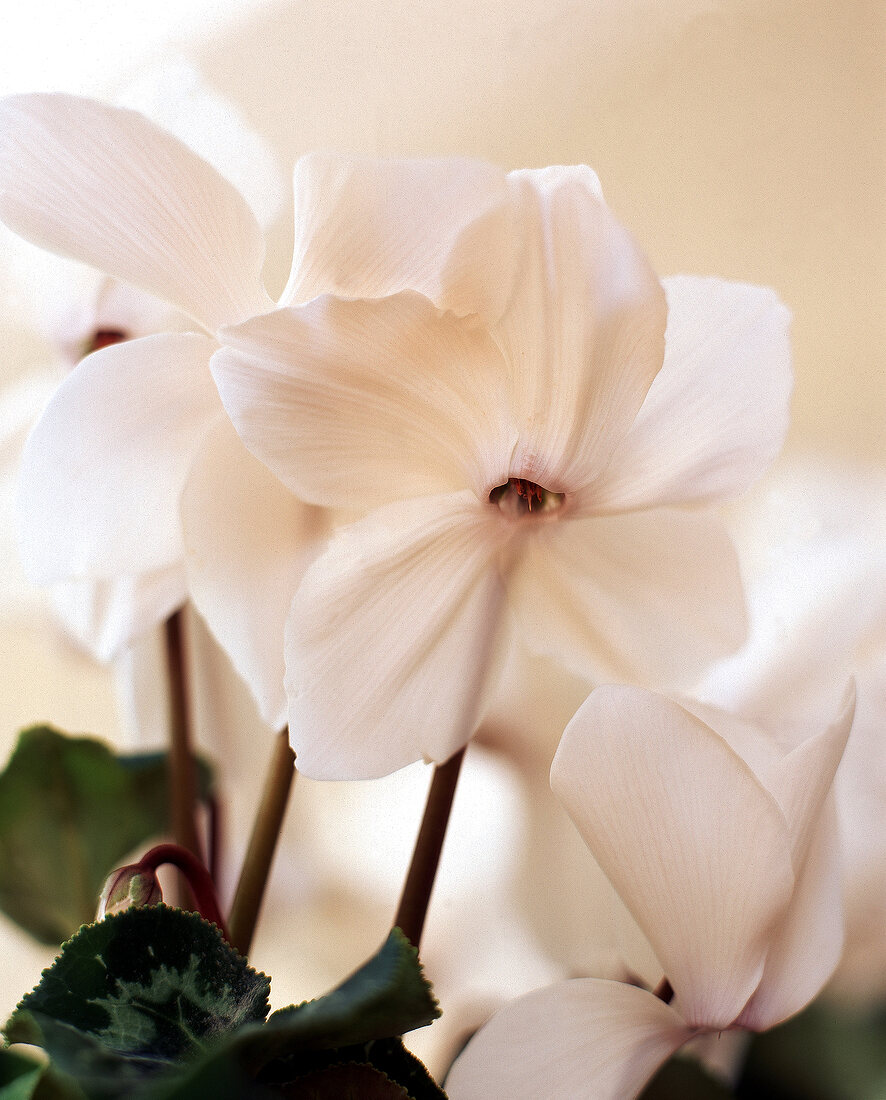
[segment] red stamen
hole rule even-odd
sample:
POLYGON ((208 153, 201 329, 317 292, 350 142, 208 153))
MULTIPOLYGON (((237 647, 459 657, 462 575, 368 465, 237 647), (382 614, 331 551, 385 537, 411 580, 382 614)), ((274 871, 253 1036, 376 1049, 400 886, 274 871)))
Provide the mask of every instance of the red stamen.
POLYGON ((532 513, 534 505, 543 511, 557 507, 563 500, 562 494, 553 493, 526 478, 512 477, 505 484, 495 487, 490 493, 490 501, 499 505, 503 510, 518 514, 522 511, 532 513))
POLYGON ((99 329, 94 332, 90 339, 86 342, 84 350, 84 356, 98 350, 126 341, 128 337, 122 330, 110 329, 99 329))

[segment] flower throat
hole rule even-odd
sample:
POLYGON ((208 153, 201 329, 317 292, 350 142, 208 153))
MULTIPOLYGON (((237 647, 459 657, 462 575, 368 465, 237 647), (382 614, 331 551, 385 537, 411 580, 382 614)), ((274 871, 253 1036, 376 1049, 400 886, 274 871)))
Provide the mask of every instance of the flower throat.
POLYGON ((564 494, 553 492, 524 478, 512 477, 505 483, 492 489, 489 495, 490 502, 498 505, 502 512, 511 515, 522 515, 547 513, 560 507, 564 499, 564 494))

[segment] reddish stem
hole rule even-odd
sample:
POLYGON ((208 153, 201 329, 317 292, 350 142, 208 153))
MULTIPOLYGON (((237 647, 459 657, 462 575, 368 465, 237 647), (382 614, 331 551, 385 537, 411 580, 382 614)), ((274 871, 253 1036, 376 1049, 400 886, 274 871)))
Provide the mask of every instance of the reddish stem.
POLYGON ((212 792, 206 800, 208 818, 207 823, 207 866, 214 883, 218 883, 221 876, 222 848, 223 840, 223 818, 222 809, 218 797, 212 792))
POLYGON ((250 950, 286 811, 291 788, 296 774, 294 753, 289 744, 289 730, 286 726, 277 735, 269 769, 229 915, 232 946, 246 957, 250 950))
POLYGON ((154 873, 163 864, 170 864, 176 867, 185 878, 192 892, 198 911, 204 918, 218 927, 226 940, 230 943, 230 936, 219 906, 212 878, 204 865, 189 851, 180 845, 168 843, 164 843, 154 847, 144 855, 137 865, 140 869, 154 873))
POLYGON ((183 612, 179 609, 166 620, 166 644, 170 699, 170 795, 173 835, 176 842, 199 857, 202 853, 194 815, 196 799, 196 772, 191 744, 192 739, 189 704, 189 676, 184 629, 183 612))
POLYGON ((431 894, 436 876, 458 779, 465 752, 464 747, 443 764, 435 767, 428 794, 424 813, 409 869, 394 922, 414 947, 419 947, 431 894))

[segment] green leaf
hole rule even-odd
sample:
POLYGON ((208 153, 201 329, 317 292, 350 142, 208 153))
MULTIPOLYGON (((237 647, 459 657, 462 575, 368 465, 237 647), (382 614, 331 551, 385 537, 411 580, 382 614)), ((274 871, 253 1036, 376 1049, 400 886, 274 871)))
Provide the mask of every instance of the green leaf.
POLYGON ((283 1094, 289 1100, 412 1100, 409 1093, 380 1070, 369 1064, 351 1062, 312 1072, 285 1088, 283 1094))
MULTIPOLYGON (((21 733, 9 763, 0 777, 0 910, 42 942, 58 945, 82 925, 94 919, 98 898, 107 874, 140 844, 169 831, 168 792, 166 753, 117 757, 100 741, 85 737, 68 737, 48 727, 35 727, 21 733)), ((205 764, 200 770, 200 782, 204 792, 211 782, 205 764)))
POLYGON ((318 1065, 324 1057, 329 1067, 324 1071, 317 1069, 297 1078, 287 1089, 286 1096, 301 1096, 300 1092, 288 1090, 315 1079, 323 1080, 321 1074, 341 1067, 361 1065, 370 1066, 401 1092, 390 1092, 391 1097, 405 1096, 410 1100, 446 1100, 446 1094, 434 1081, 421 1061, 406 1049, 399 1037, 371 1041, 361 1046, 348 1047, 329 1052, 317 1052, 318 1065))
POLYGON ((217 1056, 207 1060, 187 1072, 154 1095, 155 1100, 187 1100, 195 1096, 211 1096, 215 1100, 263 1100, 277 1097, 312 1098, 341 1098, 353 1095, 362 1100, 446 1100, 446 1095, 433 1080, 422 1063, 404 1047, 400 1039, 389 1038, 360 1045, 329 1050, 308 1051, 271 1062, 255 1077, 236 1057, 236 1050, 229 1046, 217 1056))
POLYGON ((31 1059, 5 1049, 0 1049, 0 1100, 31 1100, 45 1068, 31 1059))
POLYGON ((162 906, 131 910, 86 927, 64 946, 61 956, 45 971, 37 988, 23 999, 5 1029, 8 1040, 44 1046, 57 1068, 76 1080, 90 1097, 100 1098, 134 1094, 141 1087, 174 1070, 181 1062, 195 1059, 238 1029, 264 1019, 268 1010, 269 979, 253 970, 221 937, 216 928, 195 914, 162 906))
POLYGON ((440 1010, 422 970, 417 951, 396 927, 377 954, 334 990, 318 999, 275 1012, 269 1018, 263 1030, 266 1037, 280 1037, 287 1047, 296 1044, 300 1050, 348 1046, 398 1035, 429 1024, 440 1015, 440 1010))
POLYGON ((216 929, 195 915, 161 906, 128 911, 82 929, 64 948, 35 991, 24 998, 6 1028, 8 1040, 43 1045, 57 1070, 77 1082, 91 1100, 103 1100, 122 1095, 181 1100, 196 1096, 212 1096, 214 1100, 270 1100, 275 1097, 345 1097, 352 1094, 366 1100, 446 1100, 421 1063, 402 1046, 398 1033, 429 1023, 440 1014, 415 950, 396 929, 377 954, 329 995, 273 1014, 267 1021, 269 983, 224 943, 216 929))
POLYGON ((32 1058, 8 1049, 0 1049, 0 1100, 86 1100, 83 1092, 74 1082, 58 1074, 48 1062, 37 1062, 32 1058))
POLYGON ((417 1100, 434 1100, 443 1096, 420 1062, 407 1052, 394 1036, 427 1024, 439 1016, 439 1009, 413 947, 396 928, 378 953, 348 979, 325 997, 273 1013, 266 1023, 243 1027, 160 1095, 169 1100, 201 1094, 216 1096, 219 1082, 249 1080, 279 1091, 309 1072, 318 1071, 343 1062, 369 1063, 408 1090, 406 1095, 417 1100))

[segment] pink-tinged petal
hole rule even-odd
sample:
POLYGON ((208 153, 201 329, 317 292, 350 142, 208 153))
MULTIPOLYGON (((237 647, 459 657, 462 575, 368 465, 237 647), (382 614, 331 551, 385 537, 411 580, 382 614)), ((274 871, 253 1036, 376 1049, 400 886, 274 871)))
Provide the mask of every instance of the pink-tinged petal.
POLYGON ((743 761, 714 731, 669 699, 639 689, 607 686, 595 690, 566 729, 552 767, 551 783, 593 853, 651 943, 675 992, 675 1005, 690 1024, 716 1031, 731 1025, 760 981, 773 930, 786 912, 794 887, 787 824, 778 806, 743 761))
POLYGON ((284 627, 296 587, 326 527, 326 516, 318 507, 303 504, 245 449, 228 420, 222 417, 210 431, 196 457, 182 496, 181 509, 189 590, 192 601, 254 695, 263 720, 278 730, 286 724, 286 700, 284 686, 284 627))
POLYGON ((502 583, 495 561, 502 544, 502 529, 468 491, 392 504, 337 532, 324 552, 307 571, 294 600, 286 631, 286 681, 290 704, 291 741, 303 773, 317 779, 377 778, 421 759, 443 762, 467 743, 475 731, 485 705, 502 609, 502 583))
POLYGON ((398 499, 471 487, 485 501, 491 488, 508 480, 508 465, 515 438, 507 408, 501 355, 485 330, 472 321, 439 312, 425 297, 408 292, 378 301, 321 297, 301 307, 279 310, 224 332, 225 346, 213 359, 212 370, 225 406, 245 444, 300 498, 324 505, 365 509, 398 499))
POLYGON ((182 549, 178 510, 179 496, 193 458, 212 419, 224 415, 206 365, 217 345, 210 338, 192 334, 165 334, 108 347, 84 359, 56 391, 28 439, 21 463, 18 503, 21 557, 38 584, 80 578, 102 578, 160 570, 179 561, 182 549))
POLYGON ((238 192, 218 172, 179 141, 137 113, 87 99, 62 94, 10 96, 0 104, 0 217, 9 227, 37 245, 85 262, 170 302, 211 331, 272 307, 260 281, 265 245, 256 219, 238 192))
POLYGON ((854 711, 854 692, 850 684, 840 716, 824 733, 808 738, 786 756, 772 737, 731 714, 689 701, 684 706, 718 732, 748 764, 779 804, 791 830, 792 862, 797 880, 794 895, 779 930, 775 930, 760 985, 743 1012, 739 1023, 754 1030, 768 1029, 802 1008, 818 993, 837 965, 843 943, 841 865, 835 817, 829 791, 849 733, 854 711))
POLYGON ((517 258, 517 283, 506 313, 493 330, 508 363, 522 437, 511 470, 553 491, 578 488, 597 477, 634 419, 663 360, 666 307, 663 289, 630 234, 619 225, 600 198, 596 177, 585 167, 513 173, 509 178, 519 219, 522 246, 517 258))
POLYGON ((349 298, 379 298, 406 290, 419 291, 441 308, 493 320, 502 314, 511 288, 515 247, 514 212, 504 171, 481 161, 461 158, 412 160, 356 158, 330 153, 312 153, 299 160, 294 172, 295 234, 293 270, 281 303, 294 304, 327 293, 349 298))
POLYGON ((822 806, 830 790, 850 733, 855 711, 856 693, 854 680, 847 687, 840 712, 834 722, 820 734, 806 739, 761 776, 765 785, 777 800, 789 824, 793 843, 794 864, 798 874, 804 862, 812 834, 817 825, 822 806))
POLYGON ((780 450, 787 430, 792 383, 789 336, 790 314, 772 290, 708 278, 677 277, 663 280, 669 307, 664 361, 633 424, 615 449, 603 475, 585 490, 587 506, 595 511, 620 511, 643 507, 716 500, 742 492, 763 474, 780 450))
POLYGON ((839 962, 843 946, 843 865, 833 799, 828 799, 820 814, 790 906, 781 925, 775 932, 760 984, 736 1023, 741 1027, 761 1031, 775 1026, 802 1009, 820 992, 839 962))
POLYGON ((708 515, 662 509, 643 513, 541 523, 526 542, 526 549, 509 586, 509 599, 528 646, 563 663, 576 674, 595 680, 622 680, 657 686, 690 685, 708 664, 739 647, 745 634, 744 604, 738 565, 732 544, 718 521, 708 515))
POLYGON ((187 594, 184 571, 179 563, 150 573, 111 580, 75 581, 56 586, 52 590, 54 609, 67 631, 71 634, 100 661, 107 662, 117 657, 121 650, 147 631, 161 623, 185 601, 187 594))
POLYGON ((694 699, 681 697, 679 701, 682 707, 716 732, 745 762, 766 788, 770 789, 765 778, 771 769, 781 761, 784 755, 784 748, 767 731, 737 715, 694 699))
POLYGON ((470 1041, 451 1069, 444 1083, 449 1100, 633 1100, 663 1062, 694 1034, 670 1006, 645 990, 630 985, 598 979, 575 979, 537 990, 503 1007, 470 1041))

